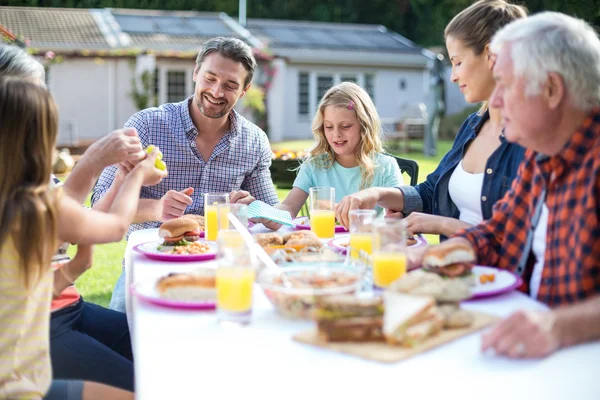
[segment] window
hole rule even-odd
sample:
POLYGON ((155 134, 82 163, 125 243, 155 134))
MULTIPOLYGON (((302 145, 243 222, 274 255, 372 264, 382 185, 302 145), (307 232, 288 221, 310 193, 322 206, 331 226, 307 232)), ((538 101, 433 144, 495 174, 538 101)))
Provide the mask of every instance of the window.
POLYGON ((353 82, 364 88, 369 94, 375 104, 375 95, 374 91, 375 81, 375 73, 355 73, 357 74, 347 73, 342 74, 334 73, 324 73, 303 71, 298 73, 298 115, 304 119, 310 116, 315 112, 322 97, 329 88, 341 82, 353 82))
POLYGON ((317 82, 316 103, 317 107, 321 99, 328 89, 334 85, 334 80, 333 76, 328 76, 324 75, 326 76, 317 76, 317 82))
POLYGON ((186 71, 167 71, 167 103, 179 102, 185 99, 187 94, 186 91, 186 71))
POLYGON ((309 114, 310 105, 309 104, 309 74, 305 72, 301 72, 303 73, 299 73, 299 83, 298 92, 299 90, 298 105, 299 115, 305 116, 309 114))
POLYGON ((159 95, 160 73, 158 68, 157 67, 154 71, 154 83, 153 81, 154 86, 153 99, 152 103, 155 108, 159 105, 159 95))

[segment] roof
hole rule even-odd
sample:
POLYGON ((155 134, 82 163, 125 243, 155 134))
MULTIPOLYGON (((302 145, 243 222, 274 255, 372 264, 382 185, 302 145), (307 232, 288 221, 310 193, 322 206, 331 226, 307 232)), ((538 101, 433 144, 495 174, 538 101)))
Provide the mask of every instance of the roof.
POLYGON ((268 44, 271 49, 285 48, 335 50, 360 50, 378 52, 384 52, 421 53, 421 47, 404 37, 394 32, 388 30, 383 25, 371 25, 301 21, 257 19, 248 19, 247 28, 257 37, 268 44))
POLYGON ((107 50, 111 53, 122 54, 124 49, 147 51, 156 53, 167 52, 171 55, 175 52, 196 53, 206 39, 217 36, 231 36, 243 39, 253 47, 258 58, 268 58, 260 50, 265 46, 225 13, 212 13, 127 9, 86 9, 23 7, 0 7, 0 25, 28 41, 30 47, 43 51, 52 50, 75 54, 95 54, 99 51, 107 50))
POLYGON ((109 44, 90 13, 88 9, 50 8, 8 7, 0 7, 0 24, 18 36, 28 40, 31 47, 51 50, 72 49, 75 44, 80 48, 91 49, 106 49, 110 48, 109 44))

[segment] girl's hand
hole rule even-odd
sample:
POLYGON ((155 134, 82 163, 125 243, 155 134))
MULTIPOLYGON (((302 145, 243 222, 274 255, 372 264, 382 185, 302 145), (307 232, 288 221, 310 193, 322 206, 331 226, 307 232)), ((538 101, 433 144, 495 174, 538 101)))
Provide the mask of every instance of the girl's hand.
POLYGON ((157 184, 161 182, 168 174, 166 170, 161 170, 155 167, 155 162, 158 155, 159 150, 156 146, 151 153, 147 155, 145 159, 135 166, 134 171, 140 171, 144 177, 142 186, 152 186, 157 184))
POLYGON ((385 218, 404 218, 404 214, 402 212, 389 209, 386 209, 385 212, 385 218))

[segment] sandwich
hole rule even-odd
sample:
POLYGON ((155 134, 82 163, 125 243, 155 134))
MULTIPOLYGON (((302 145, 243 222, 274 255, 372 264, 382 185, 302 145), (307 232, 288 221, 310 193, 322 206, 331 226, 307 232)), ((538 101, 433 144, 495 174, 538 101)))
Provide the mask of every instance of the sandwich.
POLYGON ((459 302, 470 298, 472 294, 470 287, 462 280, 458 279, 443 279, 440 275, 433 273, 420 270, 416 270, 408 273, 400 279, 394 282, 388 287, 388 291, 408 295, 427 296, 433 298, 437 304, 444 321, 444 328, 452 329, 457 328, 464 328, 470 326, 474 319, 473 314, 469 311, 460 308, 459 302))
POLYGON ((442 330, 444 323, 443 317, 437 308, 435 301, 432 297, 422 296, 416 296, 387 291, 384 294, 384 299, 385 311, 383 325, 383 333, 387 342, 394 345, 401 345, 407 347, 414 347, 442 330))
POLYGON ((432 246, 425 251, 422 262, 423 268, 428 271, 433 272, 445 278, 461 279, 470 286, 475 285, 475 278, 472 269, 476 260, 476 254, 470 244, 461 242, 449 241, 436 246, 432 246))
POLYGON ((381 297, 371 298, 359 298, 352 295, 338 295, 334 296, 319 297, 314 315, 320 337, 329 342, 358 342, 383 341, 383 302, 381 297))
POLYGON ((201 234, 198 223, 194 219, 181 217, 164 222, 159 229, 159 235, 163 240, 163 245, 168 246, 184 246, 198 240, 201 234))
POLYGON ((216 299, 216 278, 214 269, 203 268, 189 273, 172 273, 159 279, 156 285, 156 290, 162 298, 179 301, 197 302, 202 301, 212 300, 216 299))

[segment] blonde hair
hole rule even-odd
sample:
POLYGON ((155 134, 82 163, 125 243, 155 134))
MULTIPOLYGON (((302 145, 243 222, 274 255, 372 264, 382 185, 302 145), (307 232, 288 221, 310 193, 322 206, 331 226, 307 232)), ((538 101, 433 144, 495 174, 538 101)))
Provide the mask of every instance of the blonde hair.
MULTIPOLYGON (((444 37, 450 36, 461 41, 464 46, 472 50, 475 55, 481 55, 490 43, 495 33, 503 27, 513 21, 527 17, 527 9, 523 6, 512 4, 503 0, 481 0, 476 2, 456 15, 445 28, 444 37)), ((488 109, 488 102, 484 101, 479 111, 480 116, 488 109)))
POLYGON ((368 188, 373 180, 377 154, 383 151, 381 135, 381 122, 377 111, 368 93, 357 84, 350 82, 343 82, 329 89, 324 95, 320 102, 312 124, 312 130, 316 143, 310 151, 310 156, 306 162, 313 162, 319 168, 330 168, 335 160, 335 153, 327 141, 324 130, 324 111, 327 106, 340 107, 354 110, 361 127, 361 139, 355 154, 361 170, 361 189, 368 188))
POLYGON ((11 238, 18 253, 26 287, 38 281, 43 270, 49 267, 52 256, 57 246, 57 215, 54 203, 55 199, 49 191, 49 184, 51 172, 52 152, 55 145, 58 123, 57 108, 50 94, 38 85, 14 77, 0 77, 0 166, 1 175, 0 184, 0 248, 4 248, 11 238))

